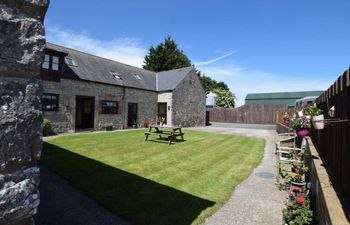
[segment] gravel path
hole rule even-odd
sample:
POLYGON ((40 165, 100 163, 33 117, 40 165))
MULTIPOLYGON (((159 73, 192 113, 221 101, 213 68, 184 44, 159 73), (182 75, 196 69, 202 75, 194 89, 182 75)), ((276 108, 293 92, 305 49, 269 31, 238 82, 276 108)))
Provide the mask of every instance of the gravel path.
POLYGON ((282 224, 282 208, 284 207, 283 202, 286 196, 285 192, 279 191, 275 184, 276 167, 275 166, 276 158, 274 153, 275 151, 275 139, 276 133, 273 125, 247 125, 239 124, 213 123, 212 126, 195 128, 191 129, 211 132, 229 134, 234 134, 264 138, 266 142, 264 157, 261 163, 245 181, 238 185, 227 203, 212 216, 206 220, 205 225, 277 225, 282 224))
POLYGON ((115 214, 100 206, 93 200, 89 198, 76 189, 70 186, 68 182, 41 165, 41 183, 39 189, 41 197, 41 201, 39 206, 38 213, 35 217, 36 225, 128 225, 128 223, 124 221, 115 214))

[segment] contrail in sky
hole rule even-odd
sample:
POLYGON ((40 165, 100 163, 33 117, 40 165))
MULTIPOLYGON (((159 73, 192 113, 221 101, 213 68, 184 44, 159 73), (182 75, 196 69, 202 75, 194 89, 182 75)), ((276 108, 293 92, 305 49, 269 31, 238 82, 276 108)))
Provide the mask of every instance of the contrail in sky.
POLYGON ((235 50, 233 51, 232 51, 222 56, 206 61, 198 62, 194 63, 195 65, 200 66, 207 65, 218 61, 231 55, 236 53, 237 51, 235 50))

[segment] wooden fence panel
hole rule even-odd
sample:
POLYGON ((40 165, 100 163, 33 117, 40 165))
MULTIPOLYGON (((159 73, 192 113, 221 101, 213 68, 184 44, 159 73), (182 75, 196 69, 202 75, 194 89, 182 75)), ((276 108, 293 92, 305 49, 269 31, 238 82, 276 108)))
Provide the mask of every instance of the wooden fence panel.
POLYGON ((285 112, 287 109, 287 105, 245 105, 235 108, 214 108, 208 109, 209 113, 210 121, 213 122, 241 123, 256 124, 276 124, 276 114, 279 112, 285 112))
MULTIPOLYGON (((311 137, 319 153, 334 177, 334 181, 337 182, 348 199, 350 199, 350 125, 349 121, 342 122, 334 122, 326 123, 324 130, 311 130, 311 137)), ((325 114, 325 119, 331 119, 327 112, 333 106, 335 106, 335 118, 342 120, 350 120, 350 74, 349 70, 346 70, 343 75, 339 77, 335 83, 316 100, 318 106, 324 110, 325 114)))

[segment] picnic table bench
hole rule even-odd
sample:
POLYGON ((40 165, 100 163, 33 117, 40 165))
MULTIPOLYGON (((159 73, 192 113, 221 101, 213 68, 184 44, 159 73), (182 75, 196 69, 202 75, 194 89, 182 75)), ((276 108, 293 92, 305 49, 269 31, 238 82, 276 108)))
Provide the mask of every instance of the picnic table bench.
POLYGON ((164 126, 156 125, 152 125, 148 128, 150 129, 144 134, 146 135, 145 140, 146 142, 148 139, 149 135, 158 135, 160 139, 161 138, 164 136, 166 136, 167 137, 169 141, 168 142, 170 146, 171 142, 176 140, 176 137, 181 136, 181 140, 184 141, 183 134, 184 136, 184 134, 181 129, 181 127, 164 126))

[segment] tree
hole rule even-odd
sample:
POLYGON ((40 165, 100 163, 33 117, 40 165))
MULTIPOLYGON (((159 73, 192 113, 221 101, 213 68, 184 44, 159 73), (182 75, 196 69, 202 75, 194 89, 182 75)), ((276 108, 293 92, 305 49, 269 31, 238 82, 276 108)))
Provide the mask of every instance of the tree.
POLYGON ((235 107, 235 96, 231 91, 220 88, 216 89, 214 91, 216 95, 216 103, 215 103, 217 107, 223 107, 228 108, 235 107))
POLYGON ((207 94, 211 91, 214 91, 216 89, 221 89, 229 91, 228 85, 223 82, 218 82, 213 79, 209 77, 204 75, 200 75, 200 78, 199 76, 203 89, 204 89, 206 94, 207 94))
POLYGON ((149 50, 146 56, 145 55, 143 68, 149 70, 156 72, 164 71, 181 68, 191 66, 191 62, 188 57, 184 54, 182 50, 180 50, 174 40, 169 36, 164 39, 164 43, 160 43, 158 46, 154 47, 152 46, 149 50))
POLYGON ((217 88, 218 87, 225 90, 229 90, 229 88, 226 83, 225 83, 221 81, 222 82, 218 82, 217 84, 217 88))
POLYGON ((199 78, 201 82, 203 88, 206 94, 207 94, 211 91, 212 91, 217 88, 216 83, 216 81, 207 76, 203 75, 201 76, 199 76, 199 78))

